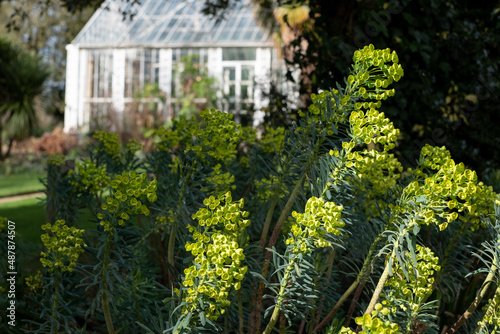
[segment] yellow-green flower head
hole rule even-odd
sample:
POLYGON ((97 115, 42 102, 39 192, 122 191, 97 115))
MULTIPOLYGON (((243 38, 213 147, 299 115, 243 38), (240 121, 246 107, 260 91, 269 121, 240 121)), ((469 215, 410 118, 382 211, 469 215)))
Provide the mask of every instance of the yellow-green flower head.
POLYGON ((232 120, 233 115, 212 109, 199 112, 201 117, 205 123, 205 127, 193 131, 193 135, 197 138, 197 144, 187 144, 186 151, 194 151, 200 158, 205 159, 207 155, 220 162, 227 163, 236 157, 237 149, 237 144, 241 139, 242 134, 241 125, 237 124, 232 120))
POLYGON ((120 160, 121 145, 117 133, 112 133, 101 130, 96 132, 92 137, 98 140, 98 144, 96 148, 97 153, 102 153, 106 154, 116 161, 120 160))
POLYGON ((209 193, 207 194, 212 194, 225 193, 236 188, 235 184, 234 186, 235 177, 229 172, 222 173, 221 170, 222 166, 218 163, 213 169, 210 176, 206 178, 208 185, 207 187, 202 188, 202 191, 209 193))
MULTIPOLYGON (((417 245, 415 253, 416 253, 417 265, 416 269, 419 275, 416 278, 413 265, 411 263, 408 269, 409 280, 407 280, 401 267, 398 261, 393 268, 394 275, 387 280, 385 286, 390 287, 395 291, 394 296, 397 298, 403 299, 411 303, 416 302, 417 304, 427 299, 433 291, 434 274, 442 268, 438 265, 439 260, 429 248, 417 245)), ((407 252, 406 257, 411 258, 410 252, 407 252)))
POLYGON ((75 169, 69 171, 68 175, 70 178, 69 183, 74 186, 75 191, 79 192, 83 192, 87 191, 95 194, 99 191, 103 190, 103 188, 108 187, 110 183, 110 179, 107 175, 106 169, 106 165, 102 165, 98 167, 90 160, 88 159, 83 162, 79 162, 75 163, 75 169))
POLYGON ((284 198, 287 193, 279 187, 279 180, 276 176, 272 175, 270 179, 264 178, 260 180, 255 180, 255 184, 257 191, 257 197, 262 204, 266 202, 273 197, 276 191, 279 191, 279 198, 284 198))
POLYGON ((272 154, 276 152, 280 152, 285 139, 285 127, 279 127, 273 128, 266 126, 265 129, 265 133, 262 137, 258 142, 263 151, 267 153, 272 154))
POLYGON ((142 148, 142 143, 137 140, 138 139, 133 138, 129 140, 126 145, 126 150, 130 153, 135 153, 136 151, 140 151, 142 148))
POLYGON ((411 171, 416 178, 405 189, 405 197, 421 197, 425 198, 421 205, 421 212, 416 219, 419 224, 437 224, 443 230, 452 222, 458 219, 469 223, 469 230, 475 230, 481 226, 481 217, 494 212, 494 203, 497 197, 493 189, 478 181, 476 173, 464 167, 463 163, 456 164, 451 157, 449 151, 444 148, 434 147, 427 145, 422 148, 418 167, 411 171))
POLYGON ((373 143, 382 145, 385 152, 395 147, 395 144, 399 135, 400 131, 394 127, 393 123, 382 113, 374 109, 370 109, 366 113, 361 110, 352 112, 349 119, 350 121, 351 131, 354 141, 359 144, 368 144, 373 143))
POLYGON ((201 298, 206 306, 203 310, 209 319, 215 320, 225 312, 224 308, 231 304, 228 300, 231 289, 239 290, 248 267, 240 265, 245 258, 243 250, 238 243, 238 237, 248 225, 250 221, 243 219, 248 213, 240 210, 243 206, 243 200, 233 203, 230 192, 218 197, 211 196, 203 201, 206 208, 201 208, 192 218, 198 220, 199 224, 197 228, 189 225, 188 229, 192 233, 194 242, 187 242, 185 248, 194 256, 194 264, 184 270, 183 286, 188 289, 183 299, 187 304, 184 309, 186 313, 194 311, 198 306, 201 298))
POLYGON ((112 222, 116 221, 119 226, 125 226, 125 222, 129 220, 131 215, 139 214, 150 215, 150 210, 146 204, 148 200, 151 203, 156 201, 157 197, 156 193, 157 187, 157 182, 155 179, 150 181, 146 181, 147 175, 144 173, 138 174, 134 171, 129 171, 116 176, 110 183, 112 188, 112 193, 101 206, 102 211, 96 215, 100 221, 100 225, 104 226, 105 231, 111 231, 117 226, 112 222))
POLYGON ((42 275, 40 271, 37 271, 37 273, 26 277, 25 280, 26 285, 32 293, 36 293, 43 288, 43 284, 41 280, 42 275))
POLYGON ((321 198, 311 197, 308 201, 305 208, 305 212, 302 214, 295 211, 291 214, 296 219, 296 224, 292 225, 291 229, 292 235, 285 243, 294 246, 292 251, 296 253, 312 251, 307 244, 313 244, 317 247, 329 247, 330 243, 324 238, 325 233, 336 235, 340 235, 340 229, 346 224, 340 220, 343 207, 335 205, 333 202, 326 202, 321 198))
POLYGON ((189 119, 183 116, 181 116, 172 120, 172 126, 167 128, 161 127, 155 130, 155 134, 158 139, 156 142, 157 149, 164 151, 171 151, 180 147, 191 141, 199 127, 199 124, 195 117, 189 119))
POLYGON ((48 164, 54 166, 60 166, 64 164, 66 160, 66 158, 64 155, 57 153, 55 154, 50 156, 48 160, 48 164))
POLYGON ((4 217, 1 217, 0 215, 0 232, 2 232, 2 230, 6 228, 8 221, 8 219, 4 217))
POLYGON ((80 254, 84 251, 83 246, 85 246, 82 236, 85 231, 74 227, 75 226, 69 227, 66 225, 64 220, 58 220, 53 225, 47 224, 40 227, 43 229, 48 231, 40 237, 47 250, 46 252, 41 252, 41 257, 40 262, 51 271, 57 270, 66 271, 72 271, 78 259, 80 254))
MULTIPOLYGON (((401 334, 398 324, 387 321, 383 321, 369 314, 366 314, 361 317, 354 318, 356 323, 362 327, 362 331, 358 334, 382 334, 380 333, 389 334, 401 334)), ((354 334, 355 332, 348 328, 342 327, 340 333, 345 334, 354 334)))

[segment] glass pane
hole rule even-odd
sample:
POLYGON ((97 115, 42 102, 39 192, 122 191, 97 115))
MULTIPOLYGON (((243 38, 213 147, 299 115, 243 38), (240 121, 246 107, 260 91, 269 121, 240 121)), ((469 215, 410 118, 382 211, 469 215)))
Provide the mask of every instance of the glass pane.
POLYGON ((239 40, 242 33, 242 30, 236 30, 233 35, 232 34, 231 40, 235 41, 239 40))
POLYGON ((173 18, 174 19, 171 19, 167 26, 167 27, 171 28, 177 23, 177 19, 173 18))
POLYGON ((171 39, 171 41, 175 41, 179 40, 180 36, 181 36, 181 32, 177 31, 176 31, 173 35, 171 39))
POLYGON ((162 12, 162 10, 165 6, 167 2, 165 1, 161 1, 160 3, 153 14, 154 15, 160 15, 162 12))
POLYGON ((250 80, 250 69, 248 68, 242 68, 241 77, 242 81, 245 81, 250 80))
POLYGON ((226 30, 225 30, 223 31, 222 31, 218 38, 220 40, 226 40, 228 37, 228 33, 230 33, 226 30))
POLYGON ((229 86, 229 96, 235 96, 236 94, 235 85, 233 84, 229 86))
POLYGON ((229 60, 227 61, 236 60, 256 60, 256 49, 254 48, 223 48, 223 59, 224 61, 229 60))
POLYGON ((248 17, 243 17, 239 23, 238 22, 238 27, 241 28, 245 27, 248 21, 248 17))
POLYGON ((251 29, 250 31, 246 31, 243 37, 243 40, 251 40, 252 38, 252 36, 254 32, 251 29))
POLYGON ((236 72, 234 68, 231 68, 229 71, 229 80, 234 81, 236 79, 235 76, 235 72, 236 72))
POLYGON ((247 99, 249 96, 249 89, 248 85, 242 85, 241 88, 241 98, 243 99, 247 99))

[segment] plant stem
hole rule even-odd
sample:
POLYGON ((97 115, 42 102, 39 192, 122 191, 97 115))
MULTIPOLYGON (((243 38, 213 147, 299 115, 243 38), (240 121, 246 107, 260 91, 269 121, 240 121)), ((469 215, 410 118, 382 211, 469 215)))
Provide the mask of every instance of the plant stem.
POLYGON ((278 201, 279 196, 277 192, 277 190, 274 195, 273 201, 272 201, 269 209, 267 213, 266 218, 262 232, 259 246, 261 250, 261 252, 264 248, 267 238, 267 236, 272 218, 274 213, 274 210, 278 201))
MULTIPOLYGON (((327 261, 326 261, 328 266, 327 273, 325 277, 325 281, 329 282, 333 268, 333 264, 335 257, 335 250, 331 249, 328 255, 327 261)), ((319 306, 317 310, 316 323, 319 323, 321 314, 322 312, 324 303, 325 295, 324 293, 328 285, 328 283, 326 283, 324 287, 323 288, 323 294, 321 298, 319 306)), ((312 333, 312 331, 314 327, 312 325, 308 333, 312 333)))
POLYGON ((487 291, 489 286, 494 280, 495 275, 497 268, 497 260, 495 257, 494 261, 486 278, 482 285, 478 294, 469 307, 452 326, 446 332, 446 334, 451 334, 456 332, 465 322, 473 313, 476 310, 487 291))
POLYGON ((391 261, 387 261, 387 263, 378 283, 371 300, 367 308, 364 313, 365 314, 370 314, 373 310, 382 292, 384 286, 389 276, 390 268, 391 261))
POLYGON ((336 313, 341 306, 350 295, 357 287, 361 282, 365 282, 367 276, 369 272, 369 266, 374 252, 378 244, 382 237, 380 234, 373 242, 369 250, 362 267, 355 281, 351 285, 344 293, 329 313, 314 329, 311 333, 314 333, 324 327, 328 322, 336 313))
POLYGON ((279 317, 280 312, 282 303, 284 298, 286 288, 288 284, 288 281, 290 277, 290 274, 293 269, 294 265, 296 261, 295 257, 291 259, 289 264, 285 271, 278 296, 276 304, 271 317, 270 321, 262 334, 270 334, 272 331, 279 317))
MULTIPOLYGON (((295 186, 285 206, 282 211, 274 229, 268 244, 268 248, 272 248, 276 243, 280 232, 293 205, 295 201, 295 197, 299 194, 301 188, 302 188, 306 173, 303 174, 298 181, 295 186)), ((254 310, 254 314, 255 320, 254 325, 255 333, 260 332, 261 314, 261 305, 265 287, 263 282, 260 282, 256 300, 256 306, 254 310)), ((267 249, 264 262, 262 269, 262 276, 265 277, 267 276, 269 266, 272 252, 267 249)))
POLYGON ((54 297, 52 313, 52 328, 51 333, 57 334, 57 325, 58 319, 57 312, 58 304, 59 284, 59 274, 57 268, 55 271, 54 269, 55 282, 54 293, 54 297))
POLYGON ((355 292, 350 306, 346 317, 345 318, 344 327, 348 327, 351 320, 356 307, 357 302, 359 299, 366 283, 366 279, 363 279, 360 283, 355 292))
MULTIPOLYGON (((176 235, 177 231, 176 225, 177 221, 173 221, 172 224, 171 230, 169 238, 167 254, 167 260, 171 267, 171 268, 175 268, 175 260, 174 256, 175 248, 176 235)), ((177 217, 181 217, 181 210, 183 201, 186 191, 188 179, 190 178, 192 174, 195 169, 197 162, 195 159, 182 183, 181 189, 177 206, 177 217)), ((170 270, 169 269, 169 280, 172 285, 174 278, 170 270)))
POLYGON ((355 290, 359 283, 359 279, 357 278, 345 292, 337 302, 336 304, 329 313, 314 329, 312 333, 316 332, 326 325, 328 322, 338 310, 344 302, 350 295, 355 290))
POLYGON ((108 233, 108 237, 106 241, 105 249, 103 257, 103 263, 102 278, 101 276, 103 289, 102 296, 102 305, 103 313, 105 318, 107 329, 109 334, 113 334, 115 333, 112 321, 109 305, 109 300, 107 292, 108 287, 108 283, 106 275, 109 263, 109 256, 112 237, 112 233, 108 233))
MULTIPOLYGON (((174 257, 175 247, 176 231, 176 227, 175 222, 172 222, 172 225, 169 237, 167 255, 168 253, 168 259, 167 257, 168 262, 172 269, 173 267, 174 269, 175 261, 174 257)), ((172 285, 173 283, 173 277, 170 270, 168 270, 169 280, 172 285)))

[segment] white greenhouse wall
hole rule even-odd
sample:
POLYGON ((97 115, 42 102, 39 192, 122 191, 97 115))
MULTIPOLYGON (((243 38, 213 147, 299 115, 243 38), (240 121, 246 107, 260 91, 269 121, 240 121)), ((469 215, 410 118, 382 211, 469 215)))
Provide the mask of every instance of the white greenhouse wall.
POLYGON ((123 113, 125 106, 125 99, 124 101, 125 93, 125 49, 114 49, 113 52, 113 56, 112 89, 112 96, 113 106, 114 110, 118 113, 119 121, 122 122, 123 120, 123 113))
MULTIPOLYGON (((130 97, 126 97, 125 71, 127 54, 131 52, 141 50, 136 48, 92 49, 84 49, 76 45, 67 45, 66 93, 66 101, 64 127, 65 133, 74 130, 85 132, 90 131, 91 111, 91 103, 107 103, 117 114, 119 122, 123 121, 125 106, 130 97), (106 69, 101 73, 108 73, 111 69, 111 97, 94 96, 89 95, 91 88, 95 89, 96 82, 90 83, 91 71, 95 71, 95 54, 108 54, 110 61, 106 60, 106 69), (94 55, 94 65, 90 64, 90 55, 94 55)), ((219 47, 206 48, 208 75, 217 78, 222 90, 218 90, 218 98, 221 103, 228 87, 224 83, 224 72, 229 68, 236 68, 236 81, 241 79, 241 69, 251 67, 254 84, 249 88, 253 91, 249 97, 253 100, 255 113, 254 126, 263 121, 264 113, 260 109, 267 106, 269 102, 266 96, 270 86, 273 56, 272 55, 273 49, 269 47, 260 47, 255 49, 255 60, 223 60, 223 48, 219 47)), ((166 109, 168 118, 172 117, 172 73, 173 65, 172 54, 178 49, 165 48, 159 49, 158 58, 158 84, 160 89, 166 93, 166 109)), ((240 97, 242 88, 241 84, 236 84, 236 94, 237 104, 244 104, 240 97)), ((226 111, 227 103, 221 104, 222 109, 226 111)))
POLYGON ((271 49, 267 48, 257 48, 256 60, 255 79, 256 87, 254 95, 254 102, 255 100, 254 108, 256 111, 254 115, 254 127, 263 122, 265 114, 260 110, 269 104, 269 99, 264 97, 268 93, 270 88, 271 68, 271 49))
POLYGON ((64 118, 64 131, 68 132, 79 129, 78 119, 79 105, 79 61, 80 55, 78 46, 72 45, 66 45, 67 54, 66 75, 65 111, 64 118))

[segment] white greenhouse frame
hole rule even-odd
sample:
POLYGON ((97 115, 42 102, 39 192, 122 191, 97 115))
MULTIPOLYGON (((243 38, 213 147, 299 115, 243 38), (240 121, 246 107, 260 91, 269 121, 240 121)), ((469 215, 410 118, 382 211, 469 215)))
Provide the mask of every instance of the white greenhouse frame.
MULTIPOLYGON (((208 71, 208 75, 217 79, 219 108, 237 115, 244 113, 252 105, 254 110, 259 110, 268 104, 265 93, 269 88, 272 74, 278 68, 283 68, 283 61, 278 58, 273 42, 266 29, 260 28, 253 17, 253 8, 248 0, 239 1, 228 13, 225 20, 218 22, 200 13, 204 0, 142 0, 141 5, 127 10, 134 14, 133 19, 123 17, 121 12, 128 3, 115 0, 108 0, 96 12, 71 44, 67 46, 66 93, 66 104, 64 126, 66 132, 74 130, 84 132, 93 131, 92 119, 108 114, 112 109, 123 124, 125 106, 134 100, 134 92, 145 83, 156 83, 165 96, 165 104, 158 102, 165 118, 169 119, 176 116, 175 95, 172 91, 174 63, 181 55, 196 53, 208 71)), ((263 118, 263 112, 255 112, 256 119, 263 118)))

